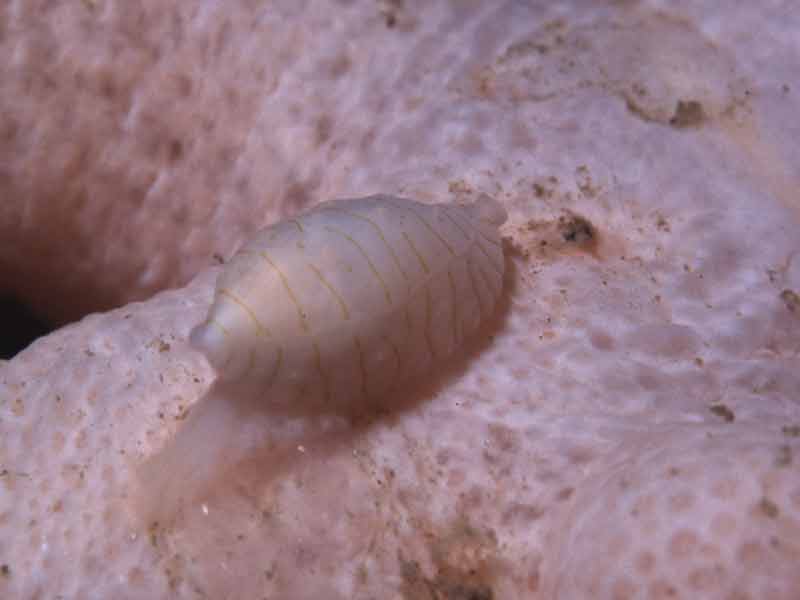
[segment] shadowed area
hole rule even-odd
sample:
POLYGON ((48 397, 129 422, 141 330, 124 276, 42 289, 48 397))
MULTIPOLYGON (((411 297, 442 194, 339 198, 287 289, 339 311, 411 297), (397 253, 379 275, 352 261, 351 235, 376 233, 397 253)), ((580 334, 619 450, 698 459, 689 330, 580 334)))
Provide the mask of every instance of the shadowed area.
POLYGON ((54 328, 51 324, 36 316, 30 308, 13 296, 0 294, 0 330, 2 334, 0 338, 0 359, 9 359, 28 346, 36 339, 51 332, 54 328))

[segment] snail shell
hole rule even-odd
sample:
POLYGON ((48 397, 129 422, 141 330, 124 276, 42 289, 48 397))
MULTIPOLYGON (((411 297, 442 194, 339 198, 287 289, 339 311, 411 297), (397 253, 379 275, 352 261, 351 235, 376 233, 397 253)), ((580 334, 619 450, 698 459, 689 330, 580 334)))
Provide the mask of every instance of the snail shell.
POLYGON ((324 203, 306 213, 261 230, 236 253, 219 276, 212 305, 206 320, 192 331, 190 339, 216 369, 220 382, 244 382, 258 386, 268 397, 293 402, 320 402, 335 405, 358 397, 369 398, 389 391, 399 382, 418 375, 452 353, 493 312, 502 288, 505 261, 497 227, 507 219, 504 209, 485 194, 474 205, 428 205, 384 194, 324 203))

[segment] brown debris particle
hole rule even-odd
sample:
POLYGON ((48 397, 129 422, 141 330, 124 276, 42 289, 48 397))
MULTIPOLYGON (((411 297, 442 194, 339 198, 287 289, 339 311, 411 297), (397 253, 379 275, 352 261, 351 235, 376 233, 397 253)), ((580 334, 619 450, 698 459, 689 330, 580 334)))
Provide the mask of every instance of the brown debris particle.
POLYGON ((0 565, 0 574, 4 577, 10 577, 11 573, 11 570, 8 564, 4 564, 0 565))
POLYGON ((424 527, 424 533, 429 542, 430 570, 423 568, 417 560, 399 555, 401 586, 401 597, 410 600, 493 600, 497 597, 493 588, 500 564, 497 559, 498 541, 493 530, 473 526, 464 518, 458 518, 453 522, 442 527, 424 527))
POLYGON ((777 454, 775 458, 774 465, 779 468, 787 467, 791 465, 793 461, 793 457, 792 450, 791 446, 787 445, 781 445, 778 449, 777 454))
POLYGON ((660 231, 668 233, 672 231, 669 223, 665 217, 660 214, 656 214, 656 228, 660 231))
POLYGON ((559 259, 563 255, 579 255, 588 254, 600 261, 608 253, 609 244, 616 247, 616 242, 601 234, 595 226, 588 218, 564 209, 559 216, 543 219, 532 219, 519 226, 511 237, 513 249, 525 258, 535 257, 541 260, 550 261, 559 259), (606 249, 601 253, 601 247, 606 249))
POLYGON ((168 586, 172 592, 174 592, 185 583, 183 573, 185 568, 184 565, 184 559, 180 554, 176 554, 171 556, 164 567, 164 573, 167 579, 168 586))
POLYGON ((314 124, 314 138, 315 146, 318 147, 326 143, 331 137, 333 126, 333 122, 330 116, 323 114, 317 118, 314 124))
POLYGON ((12 401, 11 408, 11 413, 15 416, 20 417, 25 415, 25 406, 22 398, 19 397, 12 401))
POLYGON ((709 405, 709 410, 714 414, 722 418, 725 422, 730 423, 735 420, 735 415, 733 411, 728 407, 724 404, 720 403, 709 405))
POLYGON ((641 105, 637 101, 630 93, 623 92, 622 96, 624 98, 627 110, 634 116, 645 122, 658 122, 658 119, 654 116, 649 114, 647 110, 641 105))
POLYGON ((448 185, 448 189, 449 193, 457 195, 467 195, 473 193, 473 189, 464 179, 458 179, 449 181, 448 185))
POLYGON ((167 145, 167 150, 168 160, 171 162, 176 162, 182 158, 184 154, 184 147, 182 142, 177 139, 172 139, 167 145))
POLYGON ((411 18, 404 6, 404 0, 379 0, 379 12, 387 28, 403 31, 412 31, 415 27, 415 20, 411 18))
POLYGON ((542 199, 549 199, 554 197, 556 193, 556 187, 558 183, 558 179, 554 176, 550 176, 541 181, 535 182, 532 185, 533 192, 536 197, 542 199))
POLYGON ((579 215, 574 215, 563 216, 559 218, 558 227, 564 241, 580 245, 585 245, 592 242, 596 236, 595 231, 590 221, 579 215))
POLYGON ((403 8, 403 0, 385 0, 380 8, 380 13, 383 18, 387 28, 394 28, 397 24, 399 13, 403 8))
POLYGON ((422 572, 419 565, 416 561, 401 561, 401 576, 403 580, 404 598, 416 600, 494 600, 495 597, 492 588, 485 584, 477 582, 455 581, 448 577, 440 575, 434 578, 427 578, 422 572))
POLYGON ((576 169, 577 186, 580 191, 585 197, 592 198, 596 197, 600 193, 601 188, 595 185, 590 174, 589 169, 586 165, 579 165, 576 169))
POLYGON ((559 501, 562 502, 570 499, 574 493, 575 489, 572 487, 567 487, 560 490, 555 498, 559 501))
POLYGON ((792 425, 788 426, 782 426, 782 433, 790 437, 800 437, 800 425, 792 425))
POLYGON ((154 520, 148 529, 148 534, 151 545, 155 548, 157 548, 159 544, 159 522, 154 520))
POLYGON ((791 312, 800 315, 800 295, 793 291, 794 290, 786 289, 781 292, 780 297, 783 301, 787 309, 791 312))
POLYGON ((763 515, 769 518, 774 519, 778 518, 780 514, 779 507, 772 501, 768 498, 765 497, 761 499, 758 505, 758 508, 763 515))
POLYGON ((291 214, 295 214, 302 211, 310 205, 313 199, 313 193, 316 186, 311 182, 295 181, 287 185, 281 199, 287 215, 291 214))
POLYGON ((680 129, 695 127, 699 127, 707 118, 700 102, 694 100, 682 101, 677 102, 675 113, 669 122, 671 126, 680 129))

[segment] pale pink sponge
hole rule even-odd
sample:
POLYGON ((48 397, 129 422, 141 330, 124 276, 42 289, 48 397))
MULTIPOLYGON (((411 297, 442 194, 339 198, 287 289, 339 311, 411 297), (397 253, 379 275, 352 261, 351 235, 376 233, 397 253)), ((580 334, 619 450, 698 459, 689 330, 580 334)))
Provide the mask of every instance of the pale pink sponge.
POLYGON ((800 579, 796 566, 800 553, 800 476, 796 467, 800 446, 793 431, 780 432, 779 426, 756 434, 750 427, 733 427, 702 430, 660 431, 630 436, 635 452, 627 452, 607 470, 589 479, 576 496, 570 515, 571 529, 547 562, 553 573, 554 586, 547 592, 556 598, 726 598, 745 599, 772 598, 787 600, 797 597, 800 579))
POLYGON ((0 287, 66 324, 0 365, 0 598, 372 600, 795 600, 800 597, 800 204, 798 197, 800 66, 796 0, 765 3, 688 2, 234 1, 12 0, 0 5, 0 287), (359 198, 334 207, 324 199, 359 198))

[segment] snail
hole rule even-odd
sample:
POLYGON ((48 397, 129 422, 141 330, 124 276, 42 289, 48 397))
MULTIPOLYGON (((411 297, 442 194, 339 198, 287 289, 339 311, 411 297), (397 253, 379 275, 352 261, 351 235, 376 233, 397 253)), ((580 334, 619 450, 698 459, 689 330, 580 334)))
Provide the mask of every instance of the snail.
POLYGON ((448 357, 493 313, 503 287, 504 256, 498 228, 506 219, 506 211, 486 194, 470 205, 443 204, 431 205, 383 194, 361 198, 334 200, 260 230, 227 262, 217 280, 214 298, 206 319, 189 333, 192 346, 204 354, 217 373, 217 380, 167 446, 139 467, 141 511, 149 521, 172 513, 198 491, 200 482, 212 479, 215 471, 241 457, 243 444, 237 452, 223 451, 224 440, 244 430, 242 413, 235 408, 243 396, 269 405, 338 411, 355 402, 377 402, 448 357))

